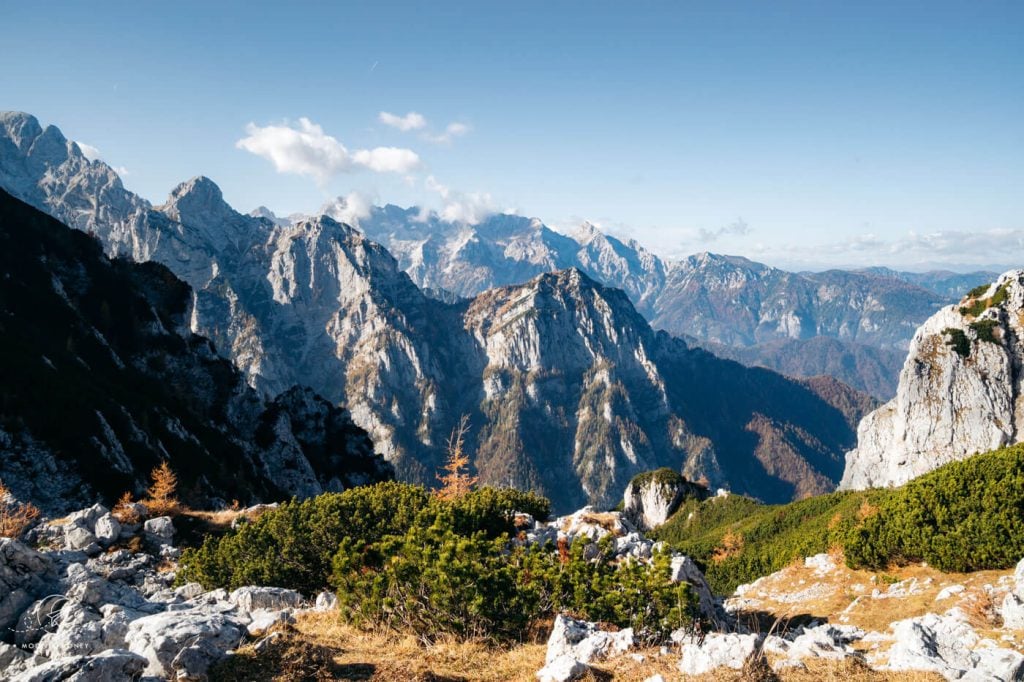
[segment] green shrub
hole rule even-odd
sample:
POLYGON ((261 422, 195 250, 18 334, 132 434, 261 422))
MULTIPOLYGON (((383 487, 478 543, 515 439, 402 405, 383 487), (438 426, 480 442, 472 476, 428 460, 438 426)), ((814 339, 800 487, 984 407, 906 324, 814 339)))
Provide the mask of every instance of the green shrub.
POLYGON ((550 547, 509 547, 506 538, 488 539, 483 532, 468 537, 451 532, 451 518, 441 516, 429 527, 412 527, 404 537, 389 537, 370 547, 359 548, 347 540, 335 557, 332 581, 344 617, 357 625, 408 631, 427 641, 443 634, 499 640, 523 640, 532 622, 563 610, 583 619, 634 628, 638 637, 651 642, 662 641, 674 630, 689 623, 696 611, 696 598, 686 583, 670 583, 670 555, 660 552, 651 565, 633 561, 614 563, 610 541, 591 548, 584 538, 574 543, 564 563, 550 547))
POLYGON ((521 639, 541 608, 539 592, 519 575, 522 551, 506 556, 504 538, 488 539, 483 532, 468 536, 457 534, 443 522, 428 527, 414 526, 401 536, 390 536, 371 546, 360 548, 347 539, 335 557, 332 580, 343 616, 358 625, 380 626, 413 633, 427 641, 444 634, 474 638, 521 639))
POLYGON ((424 487, 388 482, 286 503, 221 538, 208 538, 200 548, 183 551, 177 578, 179 583, 196 581, 209 588, 218 587, 233 588, 250 584, 286 587, 310 594, 326 588, 332 560, 344 538, 348 537, 365 544, 374 542, 387 535, 404 533, 431 503, 431 494, 424 487))
MULTIPOLYGON (((671 556, 667 551, 656 552, 650 565, 628 560, 622 563, 612 563, 614 554, 610 536, 606 536, 594 546, 581 537, 574 542, 565 563, 556 563, 553 571, 549 571, 551 588, 550 601, 556 611, 566 611, 586 620, 612 623, 621 627, 632 627, 639 640, 651 643, 664 641, 671 632, 691 622, 697 611, 697 598, 687 583, 669 583, 671 556)), ((554 561, 552 554, 547 553, 548 562, 554 561)))
POLYGON ((652 535, 691 557, 699 564, 716 594, 729 594, 739 585, 779 570, 796 559, 841 547, 850 567, 882 570, 891 564, 925 561, 941 570, 961 572, 1012 567, 1024 554, 1024 445, 1018 445, 945 465, 898 488, 834 493, 783 505, 769 506, 738 496, 688 502, 652 535), (733 537, 734 552, 722 552, 727 536, 733 537))
POLYGON ((614 562, 610 540, 588 548, 585 539, 575 543, 567 558, 550 546, 523 548, 511 543, 515 512, 526 512, 543 521, 550 513, 550 502, 536 495, 515 490, 482 488, 452 500, 441 499, 416 485, 385 483, 288 503, 219 538, 209 538, 201 547, 183 552, 177 583, 196 581, 207 587, 233 588, 248 584, 288 587, 309 594, 332 586, 337 592, 343 615, 357 624, 404 630, 427 640, 442 634, 498 640, 522 639, 535 621, 563 609, 587 619, 634 627, 639 636, 655 641, 691 621, 696 600, 686 584, 669 582, 669 555, 659 554, 652 563, 614 562))
POLYGON ((970 328, 976 333, 979 340, 991 343, 1000 343, 995 336, 995 329, 1000 326, 998 321, 993 319, 983 319, 970 324, 970 328))
POLYGON ((946 344, 952 348, 956 353, 965 358, 969 356, 971 351, 971 343, 962 329, 954 328, 945 328, 942 334, 950 336, 946 344))
POLYGON ((495 488, 485 487, 474 490, 463 496, 445 504, 435 499, 435 507, 452 509, 454 513, 452 521, 452 528, 456 533, 469 534, 483 530, 489 538, 495 538, 501 534, 514 532, 514 513, 518 512, 531 514, 537 520, 546 520, 551 514, 551 504, 547 499, 534 493, 521 491, 510 488, 495 488))
POLYGON ((925 561, 941 570, 961 572, 1011 567, 1024 555, 1024 447, 1017 445, 1012 447, 952 463, 918 478, 891 492, 880 504, 878 513, 850 533, 845 546, 848 565, 852 567, 883 568, 891 563, 900 564, 925 561))
POLYGON ((635 486, 641 486, 646 484, 653 480, 657 483, 663 485, 683 485, 687 483, 687 479, 673 469, 667 467, 663 467, 655 470, 643 472, 638 474, 631 479, 630 483, 635 486))
POLYGON ((735 495, 723 498, 711 498, 703 502, 689 501, 665 524, 652 533, 652 537, 665 541, 675 549, 692 557, 702 569, 712 589, 719 594, 729 594, 739 585, 779 570, 795 560, 841 546, 844 539, 876 497, 885 492, 842 492, 818 496, 785 505, 765 505, 746 497, 735 495), (732 551, 724 551, 727 536, 731 536, 734 545, 740 545, 732 551))
POLYGON ((967 298, 977 298, 986 293, 991 285, 989 284, 982 284, 970 290, 966 295, 967 298))
MULTIPOLYGON (((1008 294, 1008 284, 1004 284, 995 291, 992 296, 986 299, 976 299, 971 303, 965 306, 960 307, 959 312, 965 316, 976 317, 989 308, 998 306, 1002 304, 1007 300, 1008 294)), ((975 288, 971 293, 977 291, 975 288)), ((981 294, 974 294, 975 297, 981 294)))

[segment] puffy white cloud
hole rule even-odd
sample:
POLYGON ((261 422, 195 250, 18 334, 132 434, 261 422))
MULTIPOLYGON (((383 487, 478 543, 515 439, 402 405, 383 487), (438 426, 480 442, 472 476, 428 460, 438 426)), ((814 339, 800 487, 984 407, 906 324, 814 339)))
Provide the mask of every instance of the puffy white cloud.
POLYGON ((427 189, 436 193, 442 198, 443 206, 437 214, 441 219, 450 222, 460 222, 472 225, 478 224, 498 210, 492 196, 488 193, 466 193, 454 190, 439 182, 434 176, 430 175, 425 179, 424 184, 427 189))
POLYGON ((100 151, 98 148, 83 142, 77 141, 75 142, 84 156, 92 162, 101 158, 100 151))
POLYGON ((422 129, 427 126, 427 121, 424 116, 414 111, 410 112, 403 116, 399 116, 385 111, 381 111, 378 116, 379 121, 384 124, 405 132, 422 129))
POLYGON ((438 134, 424 133, 423 138, 429 141, 441 144, 451 143, 454 138, 462 136, 468 133, 471 129, 469 125, 461 122, 451 122, 445 129, 443 133, 438 134))
POLYGON ((270 160, 278 172, 311 176, 321 185, 334 175, 364 168, 378 172, 407 173, 420 165, 419 156, 411 150, 388 147, 382 147, 350 153, 340 141, 324 132, 323 128, 302 116, 294 126, 289 124, 261 126, 251 123, 246 126, 247 137, 236 141, 236 147, 270 160))
POLYGON ((408 149, 392 147, 378 147, 370 150, 358 150, 351 155, 354 162, 376 172, 391 172, 403 174, 420 167, 420 158, 416 153, 408 149))
POLYGON ((373 205, 373 198, 357 192, 352 192, 344 197, 340 196, 324 205, 321 209, 321 213, 329 216, 342 223, 358 227, 360 220, 369 216, 373 205))

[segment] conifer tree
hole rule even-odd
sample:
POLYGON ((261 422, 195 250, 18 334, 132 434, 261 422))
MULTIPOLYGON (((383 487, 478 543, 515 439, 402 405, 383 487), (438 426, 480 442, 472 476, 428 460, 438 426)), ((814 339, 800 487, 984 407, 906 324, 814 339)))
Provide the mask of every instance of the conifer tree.
POLYGON ((152 484, 147 491, 147 499, 143 501, 150 515, 164 515, 176 513, 180 506, 176 496, 177 484, 177 478, 166 460, 152 470, 151 475, 152 484))
POLYGON ((463 415, 459 423, 453 430, 449 438, 447 447, 448 457, 442 470, 444 473, 437 476, 442 485, 437 494, 441 499, 452 500, 458 499, 471 491, 478 481, 478 477, 469 475, 470 459, 464 452, 465 438, 469 428, 468 416, 463 415))

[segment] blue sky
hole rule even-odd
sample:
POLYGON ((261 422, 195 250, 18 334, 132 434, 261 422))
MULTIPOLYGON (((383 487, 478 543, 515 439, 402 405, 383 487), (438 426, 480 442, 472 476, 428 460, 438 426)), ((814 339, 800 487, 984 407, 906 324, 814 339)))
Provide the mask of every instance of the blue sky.
POLYGON ((352 194, 378 203, 421 204, 470 219, 488 210, 514 209, 565 229, 586 218, 670 257, 708 249, 791 267, 886 264, 917 268, 935 265, 1024 264, 1024 2, 863 2, 549 2, 504 3, 100 3, 4 3, 0 8, 7 29, 0 45, 0 108, 25 110, 95 148, 107 163, 127 170, 125 185, 159 204, 176 183, 200 173, 217 180, 230 204, 243 211, 263 203, 281 214, 313 211, 330 197, 352 194), (394 114, 406 131, 383 122, 381 112, 394 114))

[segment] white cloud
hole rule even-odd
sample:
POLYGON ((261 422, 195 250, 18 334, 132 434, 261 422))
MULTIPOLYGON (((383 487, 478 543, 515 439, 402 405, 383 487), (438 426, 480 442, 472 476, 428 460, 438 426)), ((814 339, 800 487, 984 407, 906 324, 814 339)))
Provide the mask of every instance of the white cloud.
POLYGON ((131 174, 125 166, 117 166, 113 168, 119 177, 126 177, 131 174))
POLYGON ((354 162, 376 172, 392 172, 402 174, 407 173, 420 165, 419 156, 411 150, 402 148, 390 147, 378 147, 371 150, 358 150, 351 155, 354 162))
POLYGON ((381 111, 378 116, 379 121, 384 124, 405 132, 422 129, 427 126, 427 121, 423 115, 413 111, 408 113, 404 116, 399 116, 385 111, 381 111))
POLYGON ((100 151, 98 148, 83 142, 75 141, 84 156, 91 161, 97 160, 101 158, 100 151))
POLYGON ((425 179, 424 184, 427 189, 436 193, 441 197, 444 207, 437 213, 441 219, 450 222, 460 222, 474 225, 479 223, 489 216, 497 212, 497 207, 490 193, 465 193, 454 190, 439 182, 432 174, 425 179))
POLYGON ((809 244, 775 244, 761 248, 760 254, 788 267, 826 266, 839 267, 850 267, 884 265, 897 268, 928 269, 943 267, 958 269, 965 267, 999 267, 1003 264, 1024 264, 1024 229, 1001 228, 975 231, 959 230, 943 230, 928 232, 909 231, 891 236, 882 236, 872 233, 857 234, 838 240, 809 244))
POLYGON ((246 126, 247 137, 236 141, 236 147, 270 160, 278 172, 311 176, 320 184, 325 183, 331 176, 364 168, 377 172, 406 173, 420 166, 420 157, 412 150, 389 147, 382 147, 350 153, 340 141, 324 132, 322 127, 302 116, 294 126, 289 124, 261 126, 251 123, 246 126))
POLYGON ((378 119, 381 123, 404 132, 422 130, 421 138, 427 141, 440 144, 449 144, 457 137, 465 136, 471 129, 469 125, 463 122, 457 121, 449 123, 442 133, 427 131, 428 121, 424 116, 414 111, 401 116, 382 110, 378 115, 378 119))
POLYGON ((469 125, 461 122, 453 122, 446 126, 445 131, 440 134, 424 133, 423 138, 431 142, 442 144, 451 143, 454 138, 463 136, 468 133, 471 129, 469 125))
POLYGON ((711 230, 702 228, 698 232, 698 240, 705 243, 710 243, 715 241, 724 236, 742 236, 750 233, 750 227, 741 217, 728 225, 711 230))
POLYGON ((1024 252, 1024 229, 991 229, 975 231, 950 230, 921 233, 910 231, 905 236, 894 239, 886 239, 869 233, 855 236, 848 239, 823 245, 819 249, 831 254, 859 253, 868 252, 889 255, 904 255, 943 259, 947 258, 960 259, 967 257, 978 257, 996 260, 1007 258, 1018 259, 1024 252))
POLYGON ((329 216, 342 223, 358 227, 360 220, 369 216, 373 205, 373 198, 357 192, 352 192, 343 197, 339 196, 321 208, 321 213, 329 216))

